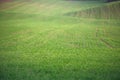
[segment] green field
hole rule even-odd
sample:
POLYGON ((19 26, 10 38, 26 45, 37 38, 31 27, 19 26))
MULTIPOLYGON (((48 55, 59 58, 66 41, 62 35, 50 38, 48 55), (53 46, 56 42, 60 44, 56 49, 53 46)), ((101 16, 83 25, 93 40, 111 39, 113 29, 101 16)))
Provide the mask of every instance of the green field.
POLYGON ((80 1, 58 0, 14 0, 12 1, 0 2, 0 80, 120 80, 120 13, 120 1, 116 2, 109 3, 105 3, 101 1, 80 1))

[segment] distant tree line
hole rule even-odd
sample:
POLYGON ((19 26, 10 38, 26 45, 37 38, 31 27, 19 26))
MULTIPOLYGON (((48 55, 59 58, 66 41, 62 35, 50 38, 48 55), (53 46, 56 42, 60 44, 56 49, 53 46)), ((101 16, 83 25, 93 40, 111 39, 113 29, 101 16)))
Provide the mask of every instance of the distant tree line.
POLYGON ((117 1, 119 0, 107 0, 107 2, 117 1))

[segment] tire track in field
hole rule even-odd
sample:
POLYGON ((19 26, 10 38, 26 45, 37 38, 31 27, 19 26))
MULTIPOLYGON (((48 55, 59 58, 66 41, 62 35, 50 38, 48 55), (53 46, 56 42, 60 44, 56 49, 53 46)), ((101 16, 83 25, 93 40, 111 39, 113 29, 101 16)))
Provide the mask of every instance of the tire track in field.
MULTIPOLYGON (((106 46, 111 49, 115 48, 109 43, 99 36, 101 35, 97 34, 101 31, 100 29, 96 28, 96 35, 95 33, 96 36, 99 40, 101 42, 106 46)), ((106 36, 105 32, 106 33, 105 29, 104 28, 102 31, 103 32, 103 36, 106 36)))
POLYGON ((101 38, 100 41, 104 43, 107 47, 112 48, 110 49, 115 48, 113 46, 108 43, 108 42, 101 38))

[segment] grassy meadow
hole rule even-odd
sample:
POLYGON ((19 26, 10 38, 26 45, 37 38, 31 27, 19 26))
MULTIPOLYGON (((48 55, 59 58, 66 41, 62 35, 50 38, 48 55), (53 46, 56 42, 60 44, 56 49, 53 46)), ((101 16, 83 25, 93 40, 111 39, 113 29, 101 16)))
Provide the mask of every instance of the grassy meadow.
POLYGON ((120 13, 120 1, 108 3, 105 3, 101 1, 80 1, 58 0, 13 0, 9 1, 4 1, 0 2, 0 80, 120 80, 120 13))

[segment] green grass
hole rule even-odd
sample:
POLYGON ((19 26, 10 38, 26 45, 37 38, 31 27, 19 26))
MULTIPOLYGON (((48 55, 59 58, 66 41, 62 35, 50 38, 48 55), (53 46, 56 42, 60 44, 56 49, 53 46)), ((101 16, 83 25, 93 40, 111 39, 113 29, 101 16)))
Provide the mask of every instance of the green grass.
MULTIPOLYGON (((73 1, 75 2, 69 1, 65 1, 55 0, 51 1, 45 0, 38 0, 30 2, 17 0, 16 1, 0 3, 0 80, 119 80, 120 78, 120 50, 120 36, 119 38, 120 32, 120 20, 116 18, 98 18, 96 19, 91 17, 85 18, 79 16, 77 17, 66 15, 67 14, 90 9, 94 7, 101 7, 109 4, 96 1, 73 1)), ((114 4, 118 4, 118 2, 114 4)))

